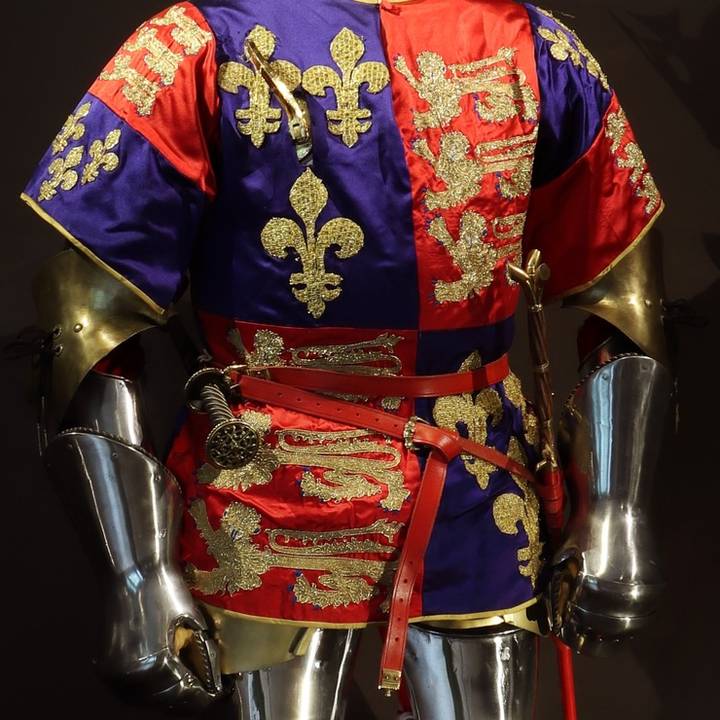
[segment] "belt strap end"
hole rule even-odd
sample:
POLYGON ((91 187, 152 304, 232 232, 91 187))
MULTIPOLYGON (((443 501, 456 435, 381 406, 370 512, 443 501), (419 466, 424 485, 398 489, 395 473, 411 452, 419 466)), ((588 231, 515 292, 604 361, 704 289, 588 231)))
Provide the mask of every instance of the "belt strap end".
POLYGON ((391 696, 392 692, 399 691, 401 683, 402 672, 403 671, 385 668, 381 668, 381 680, 379 685, 379 689, 384 691, 387 696, 391 696))

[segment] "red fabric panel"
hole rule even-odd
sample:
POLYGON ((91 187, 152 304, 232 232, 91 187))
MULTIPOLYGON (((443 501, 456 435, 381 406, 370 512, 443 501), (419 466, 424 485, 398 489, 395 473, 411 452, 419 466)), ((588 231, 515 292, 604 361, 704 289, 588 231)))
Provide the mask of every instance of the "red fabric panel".
POLYGON ((184 1, 155 16, 138 28, 110 61, 90 89, 90 93, 100 99, 152 144, 177 170, 195 182, 208 195, 215 196, 216 182, 210 158, 210 150, 216 138, 219 110, 216 77, 215 40, 206 21, 194 5, 184 1))
POLYGON ((623 134, 616 143, 608 133, 608 129, 621 111, 618 101, 614 95, 604 119, 603 128, 589 150, 559 178, 533 191, 526 229, 526 249, 539 248, 552 273, 546 288, 547 299, 558 298, 579 290, 600 276, 615 263, 662 211, 662 203, 658 200, 652 204, 642 193, 652 181, 630 127, 625 122, 623 134), (631 166, 629 150, 642 165, 637 170, 631 166))
POLYGON ((497 249, 521 242, 522 222, 517 236, 509 239, 498 237, 506 227, 493 223, 499 219, 523 214, 527 210, 528 195, 507 199, 498 191, 498 181, 508 175, 506 171, 486 172, 471 197, 449 207, 427 207, 428 193, 444 193, 450 186, 440 175, 444 174, 416 151, 417 141, 425 141, 431 153, 437 157, 441 151, 441 143, 451 133, 464 135, 467 150, 459 160, 467 163, 492 162, 508 148, 481 149, 481 143, 530 136, 528 156, 532 158, 536 118, 518 115, 495 122, 483 121, 478 115, 475 104, 486 98, 483 92, 466 91, 459 99, 461 112, 440 127, 416 128, 417 113, 426 113, 432 107, 411 85, 395 63, 402 57, 416 80, 422 75, 417 60, 422 53, 433 53, 441 57, 446 67, 445 80, 459 84, 488 70, 478 69, 477 61, 488 61, 508 49, 515 52, 512 60, 491 60, 484 68, 493 68, 502 84, 517 81, 512 68, 520 69, 519 82, 527 84, 537 100, 539 96, 532 35, 527 14, 521 5, 510 2, 424 0, 420 3, 382 4, 381 18, 391 76, 394 112, 402 136, 413 194, 413 219, 418 262, 421 329, 440 329, 481 326, 502 320, 513 314, 518 298, 518 288, 510 284, 505 276, 506 256, 496 262, 491 285, 458 301, 439 302, 435 293, 438 281, 451 284, 461 278, 462 271, 447 249, 431 232, 431 222, 443 222, 454 242, 460 237, 461 219, 466 212, 478 213, 487 223, 486 241, 497 249))

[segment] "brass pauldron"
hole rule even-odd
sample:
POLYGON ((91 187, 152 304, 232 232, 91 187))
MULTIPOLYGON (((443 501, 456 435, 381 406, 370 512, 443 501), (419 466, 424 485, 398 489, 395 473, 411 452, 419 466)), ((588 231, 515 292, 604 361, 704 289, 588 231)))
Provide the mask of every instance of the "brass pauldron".
POLYGON ((107 272, 76 251, 69 248, 49 260, 35 278, 33 290, 40 328, 52 334, 52 367, 50 373, 50 401, 57 418, 62 417, 70 401, 83 379, 96 363, 129 338, 149 328, 165 324, 167 316, 154 311, 134 293, 107 272))
POLYGON ((589 287, 563 301, 564 307, 575 307, 597 316, 612 324, 646 354, 667 366, 669 362, 667 346, 663 322, 663 296, 664 292, 660 240, 656 232, 649 232, 618 264, 589 287))

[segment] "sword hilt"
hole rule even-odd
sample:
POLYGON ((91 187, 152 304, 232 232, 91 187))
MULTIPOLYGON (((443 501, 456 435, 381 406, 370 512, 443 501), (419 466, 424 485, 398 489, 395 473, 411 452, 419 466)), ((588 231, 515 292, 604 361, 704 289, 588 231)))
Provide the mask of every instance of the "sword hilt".
POLYGON ((215 368, 203 368, 192 375, 187 382, 185 390, 189 406, 197 412, 205 412, 209 417, 211 428, 205 443, 206 456, 210 463, 220 469, 235 469, 243 467, 253 460, 259 452, 261 439, 257 431, 247 423, 235 417, 230 407, 231 388, 229 380, 223 371, 215 368))

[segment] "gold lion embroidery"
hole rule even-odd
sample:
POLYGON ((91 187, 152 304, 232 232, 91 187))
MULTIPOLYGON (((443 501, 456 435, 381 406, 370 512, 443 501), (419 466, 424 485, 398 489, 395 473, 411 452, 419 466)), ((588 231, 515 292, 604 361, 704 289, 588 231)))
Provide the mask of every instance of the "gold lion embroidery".
MULTIPOLYGON (((390 443, 378 439, 376 435, 366 430, 316 431, 294 429, 277 431, 277 445, 273 447, 263 443, 257 457, 241 469, 219 470, 205 464, 198 472, 198 481, 219 488, 248 490, 252 487, 266 485, 271 482, 273 474, 280 466, 297 466, 304 469, 300 482, 302 493, 326 501, 345 501, 378 495, 385 490, 385 496, 378 502, 383 509, 391 511, 399 510, 410 493, 405 487, 403 474, 400 468, 402 453, 390 443)), ((245 411, 240 418, 251 425, 265 438, 270 430, 270 418, 267 414, 254 411, 245 411)))
POLYGON ((315 532, 277 529, 266 532, 267 546, 261 549, 254 541, 262 534, 259 514, 254 508, 239 502, 232 502, 224 512, 217 531, 211 526, 204 501, 198 499, 190 507, 190 512, 211 556, 217 561, 217 568, 207 571, 189 565, 186 572, 190 585, 206 595, 252 590, 262 586, 262 576, 272 568, 287 568, 298 572, 293 592, 297 602, 324 608, 366 602, 378 593, 378 585, 389 586, 394 565, 389 558, 395 549, 392 543, 402 527, 402 523, 379 520, 368 526, 342 530, 315 532), (347 556, 367 553, 387 555, 389 560, 369 560, 347 556), (306 575, 306 571, 319 571, 318 582, 311 582, 306 575))
POLYGON ((302 82, 304 89, 313 96, 325 97, 327 89, 332 89, 335 95, 336 107, 326 111, 328 130, 340 138, 347 147, 352 147, 357 143, 360 134, 368 132, 372 125, 371 110, 360 106, 360 89, 364 84, 368 92, 375 94, 380 92, 389 82, 389 71, 383 63, 374 61, 359 62, 365 52, 365 45, 362 39, 347 27, 339 31, 330 43, 330 53, 340 73, 327 66, 321 65, 312 66, 303 73, 302 82))
POLYGON ((649 170, 644 155, 636 142, 630 141, 622 146, 628 128, 627 117, 622 109, 614 113, 610 113, 606 119, 605 134, 610 143, 610 150, 616 157, 616 163, 619 168, 629 169, 632 171, 629 180, 630 184, 634 186, 636 196, 646 201, 645 214, 650 215, 656 211, 661 202, 659 191, 649 170))
POLYGON ((555 30, 545 27, 538 28, 538 34, 544 39, 550 43, 550 52, 553 57, 560 62, 569 61, 578 68, 582 68, 584 63, 585 70, 599 81, 605 90, 610 90, 608 79, 599 63, 575 32, 557 18, 550 12, 541 8, 537 8, 541 13, 550 18, 562 29, 555 30))
POLYGON ((502 47, 495 56, 463 64, 447 65, 439 53, 424 51, 415 58, 419 76, 412 73, 405 58, 400 55, 395 61, 395 68, 401 73, 416 92, 431 108, 426 111, 414 111, 414 123, 417 130, 445 127, 462 113, 460 101, 465 95, 475 94, 475 110, 479 117, 485 121, 499 123, 518 116, 527 121, 537 120, 538 103, 523 71, 515 67, 514 60, 516 52, 514 48, 502 47))
MULTIPOLYGON (((456 267, 463 273, 459 280, 449 282, 437 279, 434 289, 435 297, 439 303, 463 301, 489 287, 493 283, 495 267, 499 261, 509 259, 521 252, 520 242, 498 247, 487 241, 488 225, 484 217, 474 211, 465 211, 460 218, 459 236, 456 241, 448 230, 444 218, 438 217, 432 220, 429 227, 429 234, 439 242, 450 254, 456 267)), ((497 219, 492 225, 496 228, 497 219)))
MULTIPOLYGON (((295 367, 307 367, 361 375, 388 376, 398 375, 402 368, 402 361, 394 352, 394 347, 404 338, 388 333, 383 333, 374 339, 345 344, 312 345, 286 348, 283 338, 272 330, 259 330, 255 333, 252 352, 247 351, 237 330, 233 328, 227 337, 250 368, 274 367, 288 364, 295 367), (290 355, 287 364, 284 358, 285 354, 290 355)), ((381 401, 382 407, 387 410, 398 410, 402 398, 385 397, 381 401)), ((354 401, 366 401, 370 398, 360 395, 338 394, 343 399, 354 401)))
MULTIPOLYGON (((218 74, 218 84, 225 91, 237 94, 242 87, 247 91, 248 98, 247 107, 240 108, 235 111, 238 132, 248 136, 255 147, 261 147, 267 134, 275 133, 280 129, 282 110, 278 107, 272 107, 271 102, 273 96, 267 83, 260 72, 253 67, 237 62, 232 61, 221 64, 218 74)), ((252 41, 260 54, 269 64, 274 76, 283 82, 291 93, 300 85, 302 75, 298 67, 286 60, 271 60, 276 48, 277 40, 276 36, 264 26, 258 24, 251 29, 245 42, 252 41)))
POLYGON ((413 145, 414 152, 431 164, 437 177, 446 185, 447 190, 437 191, 427 190, 425 200, 428 210, 447 209, 460 205, 479 193, 484 178, 490 174, 495 174, 497 191, 503 198, 510 199, 529 195, 531 184, 534 150, 537 133, 536 128, 531 133, 502 140, 482 143, 473 148, 465 135, 458 131, 451 131, 442 135, 438 155, 434 154, 425 139, 418 139, 413 145))
POLYGON ((103 71, 99 77, 100 81, 123 81, 122 94, 133 105, 140 116, 150 116, 161 89, 173 85, 178 70, 187 56, 195 55, 213 39, 211 33, 203 29, 191 18, 185 14, 185 8, 174 6, 163 15, 141 26, 134 38, 125 43, 114 59, 110 70, 103 71), (158 37, 157 27, 174 26, 171 37, 179 46, 178 52, 174 50, 158 37), (132 66, 139 56, 149 72, 157 76, 157 80, 152 79, 132 66))
POLYGON ((267 253, 276 259, 285 259, 291 249, 298 255, 303 271, 290 274, 290 287, 295 298, 307 306, 308 313, 314 318, 320 318, 325 311, 327 303, 338 298, 341 293, 342 275, 328 272, 325 267, 325 253, 335 246, 335 256, 341 259, 347 259, 357 254, 364 245, 364 233, 357 224, 346 218, 335 218, 330 220, 316 233, 316 226, 319 215, 328 202, 328 193, 323 182, 308 168, 292 186, 289 196, 291 206, 303 222, 305 233, 295 221, 284 218, 273 218, 264 227, 261 234, 261 242, 267 253))

